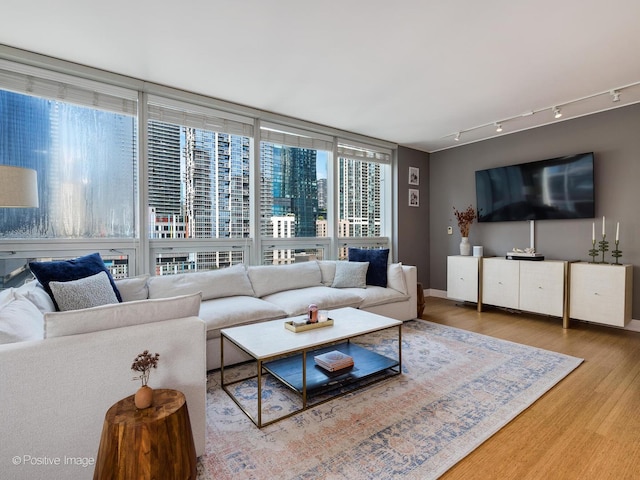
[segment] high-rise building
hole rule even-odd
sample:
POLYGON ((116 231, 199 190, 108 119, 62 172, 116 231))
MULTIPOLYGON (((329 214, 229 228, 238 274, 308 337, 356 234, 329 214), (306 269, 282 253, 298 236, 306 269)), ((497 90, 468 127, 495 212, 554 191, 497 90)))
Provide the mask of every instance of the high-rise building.
POLYGON ((340 220, 348 222, 349 236, 362 237, 380 236, 381 222, 381 164, 340 158, 340 181, 339 185, 340 193, 339 208, 340 220))
POLYGON ((165 216, 182 215, 184 212, 180 194, 181 190, 181 127, 177 125, 154 121, 150 121, 148 125, 148 162, 149 206, 155 209, 156 215, 165 216))

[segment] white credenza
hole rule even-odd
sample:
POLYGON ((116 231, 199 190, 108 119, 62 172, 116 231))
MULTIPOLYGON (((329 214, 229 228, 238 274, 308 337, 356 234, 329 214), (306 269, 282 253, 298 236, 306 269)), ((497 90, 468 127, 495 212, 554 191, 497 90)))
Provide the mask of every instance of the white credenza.
POLYGON ((481 267, 481 258, 477 257, 456 255, 447 257, 447 297, 453 299, 477 303, 479 298, 480 286, 479 282, 481 267))
POLYGON ((568 262, 556 260, 534 261, 509 260, 497 257, 483 258, 481 281, 482 289, 481 304, 486 304, 563 318, 563 327, 568 329, 567 285, 568 262))
POLYGON ((619 327, 625 327, 631 319, 632 311, 632 297, 633 269, 632 265, 614 265, 580 262, 570 264, 570 303, 569 314, 570 318, 619 327))

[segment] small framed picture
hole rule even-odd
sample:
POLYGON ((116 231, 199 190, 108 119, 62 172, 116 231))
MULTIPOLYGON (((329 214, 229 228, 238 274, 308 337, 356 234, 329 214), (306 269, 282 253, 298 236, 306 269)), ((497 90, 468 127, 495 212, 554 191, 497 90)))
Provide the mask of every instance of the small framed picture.
POLYGON ((409 167, 409 177, 408 181, 409 185, 419 185, 419 168, 415 167, 409 167))
POLYGON ((411 207, 419 207, 419 190, 417 189, 409 189, 408 192, 408 205, 411 207))

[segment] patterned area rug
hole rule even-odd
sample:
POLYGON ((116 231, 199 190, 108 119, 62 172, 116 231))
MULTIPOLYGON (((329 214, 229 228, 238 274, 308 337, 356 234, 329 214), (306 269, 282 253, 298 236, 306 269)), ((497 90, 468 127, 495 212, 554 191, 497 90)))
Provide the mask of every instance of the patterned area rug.
MULTIPOLYGON (((526 346, 420 320, 403 324, 403 374, 348 394, 261 429, 255 426, 220 387, 219 371, 209 373, 207 400, 207 436, 206 453, 198 461, 198 479, 384 479, 399 478, 436 479, 534 402, 580 364, 582 359, 526 346)), ((266 380, 263 393, 264 412, 279 415, 299 406, 299 398, 274 380, 266 380)), ((397 330, 370 335, 361 343, 381 353, 393 356, 397 348, 397 330)), ((237 384, 235 393, 250 404, 255 404, 255 381, 237 384)), ((232 370, 235 375, 246 375, 249 365, 232 370)))

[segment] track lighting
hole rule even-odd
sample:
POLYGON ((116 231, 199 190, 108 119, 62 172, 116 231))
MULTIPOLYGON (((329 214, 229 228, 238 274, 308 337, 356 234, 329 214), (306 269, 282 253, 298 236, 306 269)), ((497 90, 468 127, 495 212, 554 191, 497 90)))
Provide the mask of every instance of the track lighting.
MULTIPOLYGON (((598 92, 587 96, 571 100, 564 101, 559 105, 546 106, 536 109, 528 110, 523 113, 509 117, 503 117, 498 121, 493 121, 472 127, 468 127, 453 133, 448 133, 443 137, 450 141, 452 137, 456 142, 459 142, 462 134, 471 134, 465 138, 465 143, 476 141, 490 137, 489 131, 491 127, 495 128, 495 132, 499 133, 503 133, 503 123, 508 126, 508 133, 516 132, 526 128, 533 128, 554 121, 547 116, 547 112, 551 109, 554 119, 559 119, 564 116, 560 108, 570 107, 581 102, 589 101, 597 97, 610 96, 612 102, 620 102, 621 92, 631 87, 640 86, 640 81, 631 84, 625 85, 598 92), (517 122, 512 129, 511 121, 516 121, 522 118, 530 117, 539 113, 546 113, 538 122, 534 122, 527 119, 526 121, 529 125, 525 125, 523 129, 517 122), (476 130, 483 130, 482 134, 477 134, 476 130), (533 127, 529 124, 534 123, 533 127)), ((577 114, 571 107, 569 111, 570 119, 577 114)), ((619 105, 610 107, 615 108, 623 105, 621 102, 619 105)))

